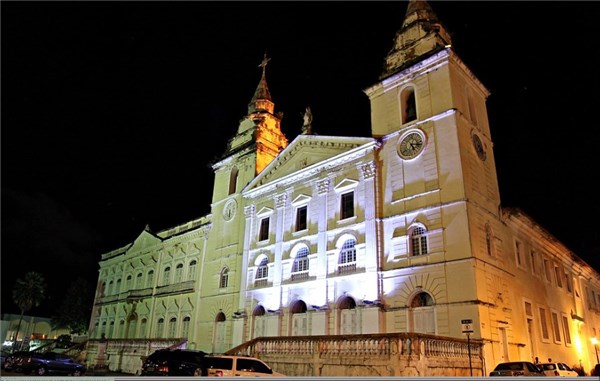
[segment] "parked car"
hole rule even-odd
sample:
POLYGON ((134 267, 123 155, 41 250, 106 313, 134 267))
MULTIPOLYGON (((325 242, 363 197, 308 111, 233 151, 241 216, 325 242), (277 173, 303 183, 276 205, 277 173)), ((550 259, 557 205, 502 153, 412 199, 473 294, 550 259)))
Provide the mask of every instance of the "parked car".
POLYGON ((40 353, 30 352, 27 354, 22 356, 18 359, 16 367, 20 368, 23 373, 27 374, 33 372, 38 376, 42 376, 50 374, 54 374, 80 376, 84 374, 86 370, 86 368, 84 364, 78 362, 69 356, 64 354, 52 352, 46 352, 40 353))
POLYGON ((260 359, 243 356, 219 355, 209 355, 204 358, 204 361, 207 367, 207 372, 209 377, 267 377, 271 376, 278 377, 282 377, 286 375, 274 371, 273 369, 260 359))
POLYGON ((22 371, 21 370, 20 366, 18 366, 18 361, 21 357, 29 354, 31 352, 25 351, 16 351, 13 353, 6 354, 6 356, 3 361, 2 366, 3 369, 8 370, 13 370, 18 372, 22 371))
POLYGON ((489 376, 542 376, 542 377, 547 375, 537 366, 534 363, 525 361, 516 361, 514 362, 507 362, 499 363, 489 374, 489 376))
POLYGON ((554 362, 550 363, 544 363, 538 364, 538 368, 539 366, 547 376, 556 376, 571 377, 575 377, 579 376, 577 372, 570 368, 567 364, 559 362, 554 362))
POLYGON ((206 366, 203 360, 206 355, 204 351, 178 349, 174 350, 162 349, 154 352, 146 358, 142 365, 141 376, 207 376, 206 366))

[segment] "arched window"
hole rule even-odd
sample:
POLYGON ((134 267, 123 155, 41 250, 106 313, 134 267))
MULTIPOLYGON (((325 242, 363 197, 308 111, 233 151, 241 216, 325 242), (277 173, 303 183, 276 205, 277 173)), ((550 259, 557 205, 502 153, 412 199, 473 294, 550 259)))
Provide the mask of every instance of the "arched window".
POLYGON ((134 288, 137 289, 141 288, 142 282, 142 278, 143 274, 141 272, 137 274, 135 282, 134 288))
POLYGON ((146 287, 150 288, 154 286, 154 272, 155 271, 151 270, 147 273, 146 286, 146 287))
POLYGON ((264 316, 266 312, 263 306, 262 305, 258 305, 254 310, 253 312, 253 316, 264 316))
POLYGON ((402 125, 408 123, 417 119, 417 115, 415 93, 414 89, 411 85, 403 90, 402 89, 401 98, 402 125))
POLYGON ((412 308, 421 307, 425 307, 432 306, 433 304, 433 299, 429 293, 425 292, 421 292, 417 294, 413 297, 413 298, 410 305, 412 308))
POLYGON ((127 337, 129 338, 133 338, 137 337, 137 325, 138 321, 137 316, 135 313, 129 316, 129 325, 127 337))
POLYGON ((190 280, 194 280, 195 278, 196 269, 197 265, 197 261, 196 260, 192 260, 189 264, 188 274, 187 279, 190 280))
POLYGON ((124 338, 125 332, 125 320, 121 319, 119 323, 118 331, 115 335, 116 338, 124 338))
POLYGON ((111 280, 109 281, 108 290, 108 295, 113 295, 115 292, 114 288, 114 284, 113 280, 111 280))
POLYGON ((356 250, 355 246, 357 241, 353 238, 345 240, 343 244, 340 253, 339 260, 339 264, 343 264, 352 263, 356 262, 356 250))
POLYGON ((409 331, 414 332, 430 334, 435 334, 436 329, 435 316, 434 301, 431 295, 427 292, 421 291, 414 295, 410 301, 409 318, 409 331))
POLYGON ((228 268, 225 267, 221 270, 219 284, 219 288, 226 288, 228 285, 228 272, 229 272, 228 268))
POLYGON ((161 338, 163 337, 164 323, 164 319, 162 318, 160 318, 157 323, 157 327, 156 336, 157 338, 161 338))
POLYGON ((416 256, 420 255, 424 255, 428 253, 428 247, 426 231, 423 226, 416 226, 411 228, 409 233, 411 242, 411 255, 416 256))
POLYGON ((189 334, 190 320, 191 320, 189 316, 187 316, 183 319, 182 328, 182 337, 184 338, 188 338, 189 334))
POLYGON ((292 266, 292 273, 303 272, 309 270, 309 257, 308 259, 309 250, 306 246, 302 246, 297 252, 292 266))
POLYGON ((114 321, 110 321, 109 327, 108 330, 107 338, 114 338, 114 333, 115 323, 114 321))
POLYGON ((118 279, 116 283, 115 290, 115 294, 117 294, 121 292, 121 279, 118 279))
POLYGON ((175 275, 175 279, 174 283, 179 283, 182 281, 183 273, 183 264, 181 263, 176 266, 175 275))
POLYGON ((266 279, 268 276, 268 258, 264 257, 261 261, 257 269, 256 278, 254 279, 266 279))
POLYGON ((169 266, 165 268, 163 274, 163 285, 168 285, 170 281, 170 272, 171 268, 169 266))
POLYGON ((174 317, 172 317, 169 322, 168 333, 168 338, 172 338, 176 337, 176 327, 177 319, 174 317))
POLYGON ((144 318, 141 320, 140 329, 140 333, 139 337, 143 337, 141 338, 147 337, 147 320, 148 319, 144 318))
POLYGON ((132 286, 132 276, 130 275, 128 275, 126 279, 126 287, 125 291, 131 290, 132 286))
POLYGON ((233 167, 231 170, 230 175, 229 187, 229 191, 228 195, 235 193, 236 189, 236 185, 239 171, 238 171, 237 167, 233 167))
POLYGON ((308 334, 308 330, 307 311, 307 306, 305 302, 301 300, 297 300, 291 307, 290 312, 292 315, 292 329, 291 334, 294 336, 303 336, 308 334))

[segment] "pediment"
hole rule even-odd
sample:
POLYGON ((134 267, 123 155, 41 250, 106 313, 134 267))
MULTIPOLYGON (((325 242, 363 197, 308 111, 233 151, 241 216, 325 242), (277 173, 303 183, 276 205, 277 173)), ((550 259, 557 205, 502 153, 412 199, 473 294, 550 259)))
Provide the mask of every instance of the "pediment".
POLYGON ((128 253, 137 252, 142 251, 146 249, 154 246, 160 243, 161 239, 157 237, 147 230, 144 230, 134 241, 131 245, 127 250, 128 253))
POLYGON ((262 207, 256 214, 257 216, 261 216, 268 215, 273 213, 273 209, 268 207, 262 207))
POLYGON ((343 192, 354 188, 358 185, 358 181, 349 179, 344 179, 334 186, 334 190, 337 192, 343 192))
POLYGON ((310 201, 311 197, 303 194, 301 194, 298 196, 293 200, 292 200, 291 204, 295 206, 300 205, 306 204, 310 201))
MULTIPOLYGON (((264 185, 296 174, 305 170, 307 171, 318 168, 321 165, 335 160, 342 157, 351 152, 355 152, 360 151, 360 147, 370 145, 376 142, 374 138, 357 137, 345 137, 310 135, 299 135, 296 139, 285 148, 247 187, 246 192, 264 185)), ((362 153, 357 153, 357 155, 362 155, 362 153)))

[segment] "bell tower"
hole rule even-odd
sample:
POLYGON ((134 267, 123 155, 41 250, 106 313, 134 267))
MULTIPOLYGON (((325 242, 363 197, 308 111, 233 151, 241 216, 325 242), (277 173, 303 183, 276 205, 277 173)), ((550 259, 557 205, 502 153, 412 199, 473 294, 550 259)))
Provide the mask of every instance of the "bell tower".
POLYGON ((236 134, 230 139, 222 160, 213 165, 215 172, 215 186, 213 196, 213 203, 226 197, 233 193, 237 193, 267 166, 288 144, 288 140, 282 132, 280 126, 283 114, 274 112, 274 105, 266 82, 266 67, 270 59, 265 55, 259 66, 262 70, 262 75, 254 94, 248 106, 248 114, 241 120, 236 134))
MULTIPOLYGON (((262 75, 254 94, 248 106, 248 114, 241 120, 236 133, 229 141, 226 151, 218 161, 212 165, 215 175, 211 209, 212 225, 207 245, 206 256, 203 263, 199 301, 202 305, 198 309, 200 330, 202 334, 198 336, 199 349, 210 352, 222 352, 232 347, 232 330, 238 332, 242 327, 232 317, 237 311, 239 303, 239 286, 245 282, 242 259, 246 218, 241 193, 245 186, 251 181, 289 144, 280 127, 282 113, 275 113, 275 108, 266 82, 266 67, 270 59, 265 55, 259 67, 262 68, 262 75)), ((240 333, 233 336, 242 337, 240 333)))

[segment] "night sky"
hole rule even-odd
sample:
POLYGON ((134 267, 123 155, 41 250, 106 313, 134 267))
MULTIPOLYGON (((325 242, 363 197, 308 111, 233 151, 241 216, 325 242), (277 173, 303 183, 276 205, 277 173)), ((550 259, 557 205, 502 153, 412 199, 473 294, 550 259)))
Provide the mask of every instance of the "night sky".
MULTIPOLYGON (((1 6, 2 131, 1 204, 1 313, 19 313, 10 294, 16 279, 31 270, 42 273, 49 284, 49 297, 28 315, 51 316, 59 305, 71 280, 81 273, 95 287, 101 254, 132 242, 148 223, 155 232, 209 213, 214 175, 209 164, 224 153, 228 139, 234 135, 261 76, 259 65, 265 52, 271 59, 265 73, 276 110, 284 113, 282 129, 290 142, 301 132, 303 110, 309 105, 313 114, 313 131, 319 135, 370 136, 370 107, 363 90, 377 82, 386 56, 402 23, 407 3, 403 1, 369 2, 58 2, 2 1, 1 6)), ((600 270, 600 240, 596 221, 600 213, 597 185, 599 178, 598 140, 600 96, 600 2, 431 1, 433 9, 452 36, 455 51, 491 93, 487 103, 503 206, 519 207, 584 260, 600 270)))

